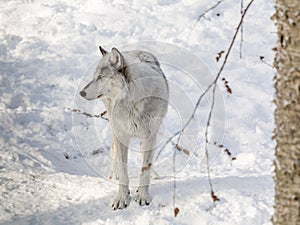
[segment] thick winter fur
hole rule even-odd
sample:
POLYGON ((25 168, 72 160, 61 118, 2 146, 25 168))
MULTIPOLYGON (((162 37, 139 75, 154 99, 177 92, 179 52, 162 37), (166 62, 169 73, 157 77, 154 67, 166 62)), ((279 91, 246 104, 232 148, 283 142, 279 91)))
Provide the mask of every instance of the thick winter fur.
POLYGON ((103 102, 107 110, 113 135, 113 141, 111 149, 112 158, 111 174, 119 177, 119 192, 112 206, 115 209, 122 209, 128 206, 130 201, 129 181, 127 169, 128 149, 131 137, 138 137, 141 141, 141 152, 143 162, 139 179, 139 185, 135 199, 140 205, 148 205, 150 202, 149 192, 150 176, 154 151, 156 147, 156 139, 157 133, 163 118, 167 112, 168 102, 168 85, 165 77, 156 58, 151 54, 147 52, 138 50, 122 52, 113 47, 110 53, 100 47, 100 50, 103 56, 94 72, 94 76, 92 81, 86 85, 80 93, 81 96, 88 100, 100 98, 103 102))

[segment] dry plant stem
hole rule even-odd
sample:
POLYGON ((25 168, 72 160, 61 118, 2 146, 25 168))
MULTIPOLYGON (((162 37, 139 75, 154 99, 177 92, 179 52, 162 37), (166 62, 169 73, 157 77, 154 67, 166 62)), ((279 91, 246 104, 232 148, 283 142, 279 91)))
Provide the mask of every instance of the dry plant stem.
POLYGON ((104 120, 109 121, 109 119, 105 117, 102 116, 106 114, 106 111, 103 112, 98 115, 91 114, 83 111, 79 109, 69 108, 65 108, 68 110, 72 112, 76 112, 75 113, 84 115, 88 117, 91 117, 100 118, 104 120))
POLYGON ((269 67, 274 68, 274 66, 269 63, 268 64, 265 60, 264 62, 264 59, 260 59, 262 63, 263 63, 269 67))
MULTIPOLYGON (((187 121, 180 130, 174 133, 163 145, 160 149, 158 155, 159 157, 159 155, 166 145, 171 142, 174 137, 178 136, 176 144, 179 144, 182 135, 186 128, 190 123, 194 117, 197 110, 203 98, 213 86, 216 86, 217 82, 221 75, 226 64, 231 51, 235 41, 238 33, 243 22, 244 17, 254 0, 251 0, 245 9, 243 13, 234 35, 227 51, 225 55, 224 60, 217 74, 217 75, 213 81, 199 97, 198 99, 191 115, 187 121)), ((213 98, 215 98, 215 92, 213 92, 213 98)), ((157 156, 156 159, 158 158, 157 156)))
MULTIPOLYGON (((243 23, 242 23, 241 27, 241 31, 240 46, 240 60, 242 57, 242 53, 243 39, 243 23)), ((240 10, 241 16, 243 15, 243 11, 244 5, 243 0, 241 0, 241 12, 240 10)))
POLYGON ((208 133, 208 129, 210 125, 211 118, 215 103, 215 94, 217 85, 214 85, 213 89, 212 102, 209 113, 208 118, 206 125, 205 134, 205 149, 206 161, 207 173, 209 185, 210 187, 211 193, 215 193, 213 191, 213 187, 210 174, 209 159, 209 153, 208 148, 209 140, 208 133))
MULTIPOLYGON (((173 206, 174 210, 176 208, 175 203, 176 205, 176 164, 175 166, 176 162, 176 151, 177 153, 176 149, 173 154, 173 175, 174 173, 173 180, 173 191, 174 189, 173 194, 173 206)), ((176 215, 175 216, 176 218, 176 215)))
MULTIPOLYGON (((225 55, 224 60, 214 80, 213 81, 200 96, 198 99, 193 111, 191 115, 187 121, 184 125, 182 129, 173 134, 164 144, 162 148, 161 148, 157 157, 155 158, 157 159, 159 155, 162 150, 175 136, 179 135, 177 139, 177 145, 179 144, 181 136, 186 128, 194 117, 200 103, 203 98, 212 87, 213 87, 212 96, 212 102, 206 126, 205 137, 205 150, 207 170, 207 173, 210 187, 213 200, 214 201, 218 200, 218 197, 214 195, 213 187, 210 175, 209 159, 208 148, 208 142, 209 144, 208 135, 208 129, 210 125, 213 110, 215 102, 215 96, 217 84, 217 82, 227 62, 228 58, 236 39, 238 33, 243 23, 244 18, 248 10, 254 1, 255 0, 251 0, 243 12, 240 20, 233 37, 228 49, 225 55)), ((176 180, 175 171, 174 172, 174 181, 173 206, 175 207, 176 201, 175 203, 176 197, 175 199, 176 187, 176 180)), ((176 154, 174 153, 173 157, 173 161, 174 165, 173 164, 174 171, 175 169, 175 159, 176 154)))
POLYGON ((255 0, 251 0, 245 9, 245 10, 243 13, 240 21, 237 28, 232 40, 230 44, 226 54, 222 65, 213 83, 212 82, 213 85, 212 102, 206 126, 205 137, 205 151, 206 159, 207 171, 208 179, 211 191, 211 193, 215 193, 213 191, 213 187, 210 175, 209 158, 208 145, 209 141, 208 136, 208 128, 209 128, 212 116, 212 114, 215 102, 215 96, 217 84, 217 82, 225 66, 229 55, 233 46, 239 30, 242 26, 244 17, 246 14, 249 8, 253 2, 255 0))
POLYGON ((210 11, 217 7, 218 5, 224 1, 225 0, 219 0, 215 5, 211 7, 206 10, 201 14, 198 16, 197 22, 199 22, 202 17, 205 17, 205 14, 210 11))

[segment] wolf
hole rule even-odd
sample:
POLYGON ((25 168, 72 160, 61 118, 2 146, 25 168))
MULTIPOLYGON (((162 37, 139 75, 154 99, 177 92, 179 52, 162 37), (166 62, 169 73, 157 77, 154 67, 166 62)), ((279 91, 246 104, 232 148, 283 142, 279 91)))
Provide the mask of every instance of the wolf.
POLYGON ((80 91, 80 95, 87 100, 101 99, 107 111, 112 132, 111 159, 111 172, 118 176, 119 180, 119 192, 112 205, 113 210, 126 208, 130 202, 129 180, 127 168, 128 156, 128 149, 131 137, 140 139, 140 147, 142 158, 142 166, 139 178, 139 184, 135 201, 142 205, 149 205, 151 200, 149 194, 150 176, 150 172, 152 168, 154 151, 157 146, 157 133, 164 117, 167 113, 169 96, 169 89, 167 80, 156 57, 152 54, 148 52, 140 50, 125 51, 120 52, 117 48, 113 47, 110 52, 99 46, 102 56, 93 72, 93 79, 80 91))

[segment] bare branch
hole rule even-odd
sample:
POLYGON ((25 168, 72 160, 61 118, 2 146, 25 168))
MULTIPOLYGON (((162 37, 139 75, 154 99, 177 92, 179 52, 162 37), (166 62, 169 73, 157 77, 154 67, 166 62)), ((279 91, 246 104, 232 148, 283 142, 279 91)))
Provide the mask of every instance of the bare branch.
MULTIPOLYGON (((213 187, 210 174, 209 159, 209 153, 208 148, 209 140, 208 129, 210 125, 213 111, 215 102, 215 95, 216 91, 217 83, 224 68, 226 64, 231 51, 236 39, 238 33, 242 27, 244 18, 248 10, 254 1, 255 0, 251 0, 248 4, 246 8, 241 13, 241 17, 238 25, 232 39, 230 43, 222 64, 214 80, 205 90, 199 97, 191 115, 187 121, 180 130, 176 132, 164 143, 162 148, 160 149, 156 158, 156 161, 161 152, 167 144, 171 142, 174 137, 178 136, 175 146, 178 146, 182 135, 187 127, 193 119, 202 99, 208 92, 213 87, 212 94, 212 102, 209 113, 206 125, 205 136, 205 148, 206 162, 207 172, 209 184, 211 191, 211 196, 214 202, 220 199, 214 194, 213 187)), ((176 151, 174 151, 173 158, 173 169, 174 175, 173 173, 174 182, 173 187, 174 185, 173 201, 174 211, 179 208, 175 208, 176 192, 176 178, 175 173, 176 151)), ((205 15, 205 13, 214 8, 223 1, 221 0, 213 7, 212 7, 199 16, 197 22, 205 15)), ((231 88, 229 92, 231 93, 231 88)), ((220 59, 221 55, 220 57, 217 59, 220 59)), ((175 216, 177 215, 175 212, 175 216)))
POLYGON ((261 56, 259 57, 261 62, 262 62, 266 65, 272 68, 274 68, 274 66, 269 63, 268 63, 264 60, 264 56, 261 56))
POLYGON ((198 16, 197 22, 199 22, 202 17, 205 17, 206 13, 216 8, 219 4, 223 2, 225 0, 219 0, 215 5, 211 7, 206 10, 201 14, 198 16))
POLYGON ((104 111, 98 115, 91 114, 83 111, 79 109, 70 108, 66 108, 66 110, 77 113, 77 114, 81 114, 86 116, 89 117, 101 118, 101 119, 109 121, 109 119, 105 117, 103 117, 107 112, 108 111, 104 111))
POLYGON ((174 151, 173 156, 173 200, 174 214, 175 218, 179 212, 179 210, 176 206, 176 183, 177 185, 176 180, 176 155, 177 151, 174 151))
MULTIPOLYGON (((240 45, 240 60, 242 57, 242 52, 243 38, 243 22, 242 22, 241 26, 241 30, 240 45)), ((241 10, 240 8, 241 17, 243 15, 243 11, 244 5, 243 0, 241 0, 241 6, 240 4, 241 10)))
POLYGON ((168 144, 177 136, 178 136, 176 143, 177 144, 179 144, 181 137, 184 132, 186 128, 190 123, 194 117, 197 110, 203 98, 208 92, 212 87, 216 86, 218 80, 227 62, 228 58, 236 39, 238 33, 243 22, 243 20, 249 8, 253 2, 255 0, 251 0, 243 12, 243 13, 240 20, 233 37, 231 42, 225 55, 224 60, 215 78, 212 82, 199 97, 198 99, 191 115, 187 121, 180 130, 176 132, 171 136, 167 139, 167 140, 162 146, 158 152, 158 154, 156 157, 155 161, 157 160, 162 151, 166 146, 168 144))
POLYGON ((234 44, 235 40, 240 28, 242 27, 244 17, 246 14, 249 8, 253 2, 255 0, 251 0, 243 12, 239 23, 235 33, 231 42, 228 49, 226 54, 222 65, 219 71, 213 84, 213 89, 212 102, 208 118, 206 126, 205 137, 205 150, 207 169, 207 173, 210 187, 212 195, 211 195, 214 202, 219 200, 219 198, 214 194, 213 187, 210 175, 209 159, 208 146, 209 141, 208 138, 208 128, 210 125, 211 120, 215 102, 215 94, 217 85, 217 81, 219 78, 225 66, 229 55, 234 44))
MULTIPOLYGON (((217 85, 215 84, 213 88, 212 102, 209 113, 206 125, 205 134, 205 148, 206 162, 207 172, 208 180, 210 188, 213 197, 214 192, 213 189, 213 187, 210 174, 209 159, 209 155, 208 146, 209 142, 208 133, 208 128, 209 128, 212 115, 214 107, 215 101, 215 93, 217 85)), ((213 198, 213 201, 215 201, 215 198, 213 198)))
POLYGON ((180 146, 177 144, 175 144, 175 148, 179 151, 181 151, 187 155, 190 155, 190 151, 186 149, 181 146, 180 146))

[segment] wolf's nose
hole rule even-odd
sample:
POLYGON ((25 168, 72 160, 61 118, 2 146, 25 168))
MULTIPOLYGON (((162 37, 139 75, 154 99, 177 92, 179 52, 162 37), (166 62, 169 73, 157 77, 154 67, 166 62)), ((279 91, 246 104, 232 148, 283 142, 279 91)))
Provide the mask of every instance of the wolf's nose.
POLYGON ((87 96, 86 95, 86 92, 84 91, 80 91, 80 95, 83 97, 87 96))

